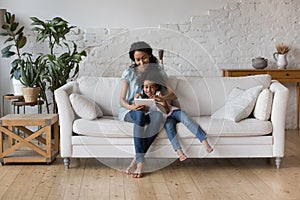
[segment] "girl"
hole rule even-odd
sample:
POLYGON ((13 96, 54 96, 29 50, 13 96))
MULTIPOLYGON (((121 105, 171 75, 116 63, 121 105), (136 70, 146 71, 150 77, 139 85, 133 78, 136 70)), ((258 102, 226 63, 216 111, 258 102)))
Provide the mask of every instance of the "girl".
POLYGON ((154 68, 149 69, 145 70, 142 74, 138 79, 138 83, 142 88, 142 93, 135 96, 137 97, 148 98, 152 98, 156 100, 159 106, 161 111, 166 119, 164 127, 165 127, 169 140, 170 140, 174 150, 177 152, 180 161, 184 161, 187 157, 183 152, 181 147, 176 136, 177 135, 176 126, 177 122, 182 122, 200 141, 204 146, 207 152, 209 153, 213 151, 213 148, 208 143, 206 135, 198 124, 183 111, 179 108, 172 106, 165 100, 161 100, 162 92, 164 85, 164 80, 159 71, 154 68))

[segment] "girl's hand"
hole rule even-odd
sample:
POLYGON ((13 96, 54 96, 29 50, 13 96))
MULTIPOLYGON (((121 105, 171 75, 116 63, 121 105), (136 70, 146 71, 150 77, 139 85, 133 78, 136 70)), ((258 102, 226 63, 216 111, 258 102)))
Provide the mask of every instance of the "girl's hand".
POLYGON ((138 94, 135 94, 134 98, 138 98, 142 95, 140 93, 136 93, 138 94))
POLYGON ((153 95, 151 98, 155 99, 156 102, 165 102, 165 100, 164 96, 160 93, 157 95, 153 95))
POLYGON ((159 94, 153 96, 153 97, 157 103, 163 107, 165 111, 165 112, 167 115, 170 111, 170 109, 167 102, 164 97, 161 93, 157 93, 159 94))

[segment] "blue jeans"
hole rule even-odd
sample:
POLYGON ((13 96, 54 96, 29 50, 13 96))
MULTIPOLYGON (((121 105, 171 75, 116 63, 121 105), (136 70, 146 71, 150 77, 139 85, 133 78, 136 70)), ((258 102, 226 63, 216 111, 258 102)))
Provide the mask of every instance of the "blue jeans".
POLYGON ((197 122, 196 122, 183 111, 181 109, 177 109, 172 112, 170 116, 167 117, 164 127, 165 127, 168 137, 175 151, 179 149, 181 149, 177 136, 176 125, 178 122, 182 122, 200 141, 201 143, 205 138, 206 140, 206 135, 197 122))
POLYGON ((128 122, 134 123, 134 142, 136 157, 136 163, 143 162, 144 162, 144 158, 146 153, 159 132, 160 125, 161 125, 163 121, 163 117, 160 111, 153 111, 148 114, 145 114, 145 112, 137 110, 132 110, 128 113, 127 113, 124 120, 128 122))

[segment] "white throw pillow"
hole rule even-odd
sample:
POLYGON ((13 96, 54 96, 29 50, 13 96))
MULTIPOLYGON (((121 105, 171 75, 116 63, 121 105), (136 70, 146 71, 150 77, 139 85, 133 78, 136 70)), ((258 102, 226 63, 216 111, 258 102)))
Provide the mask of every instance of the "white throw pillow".
POLYGON ((234 88, 229 95, 228 99, 223 107, 222 107, 214 113, 213 112, 212 118, 217 119, 225 119, 237 122, 248 117, 251 113, 255 105, 258 96, 263 87, 261 84, 260 86, 256 86, 245 90, 238 88, 234 88))
POLYGON ((257 99, 253 114, 255 118, 261 120, 265 120, 265 121, 269 120, 271 113, 273 98, 273 94, 270 90, 266 88, 267 89, 262 90, 259 95, 257 99))
POLYGON ((102 117, 103 115, 103 113, 99 106, 93 101, 86 97, 82 95, 78 94, 72 93, 69 97, 71 104, 76 114, 80 117, 85 119, 92 120, 98 117, 102 117))

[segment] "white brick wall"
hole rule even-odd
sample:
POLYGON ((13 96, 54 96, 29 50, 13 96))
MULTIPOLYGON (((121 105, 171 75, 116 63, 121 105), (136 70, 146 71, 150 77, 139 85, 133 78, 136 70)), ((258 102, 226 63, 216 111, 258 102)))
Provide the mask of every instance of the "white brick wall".
MULTIPOLYGON (((75 40, 80 48, 87 50, 88 56, 81 65, 80 76, 86 75, 91 76, 120 76, 123 71, 130 63, 128 56, 128 50, 132 42, 139 40, 144 40, 151 44, 154 49, 157 56, 157 49, 163 48, 165 51, 164 61, 166 70, 170 74, 174 74, 208 76, 221 76, 221 68, 252 68, 251 63, 251 59, 255 57, 262 56, 269 60, 269 68, 277 68, 272 55, 275 51, 275 44, 283 42, 292 48, 288 54, 288 68, 300 68, 300 52, 299 48, 300 40, 299 32, 300 26, 300 1, 296 0, 279 0, 275 1, 271 0, 230 0, 224 8, 216 10, 210 10, 206 16, 191 16, 190 20, 186 22, 184 21, 179 24, 162 24, 157 27, 147 27, 127 30, 122 28, 108 29, 107 27, 74 31, 70 39, 75 40)), ((296 124, 295 117, 295 86, 292 84, 286 84, 291 90, 291 96, 288 109, 287 123, 286 128, 295 128, 296 124)), ((42 50, 42 47, 34 46, 42 50)))

